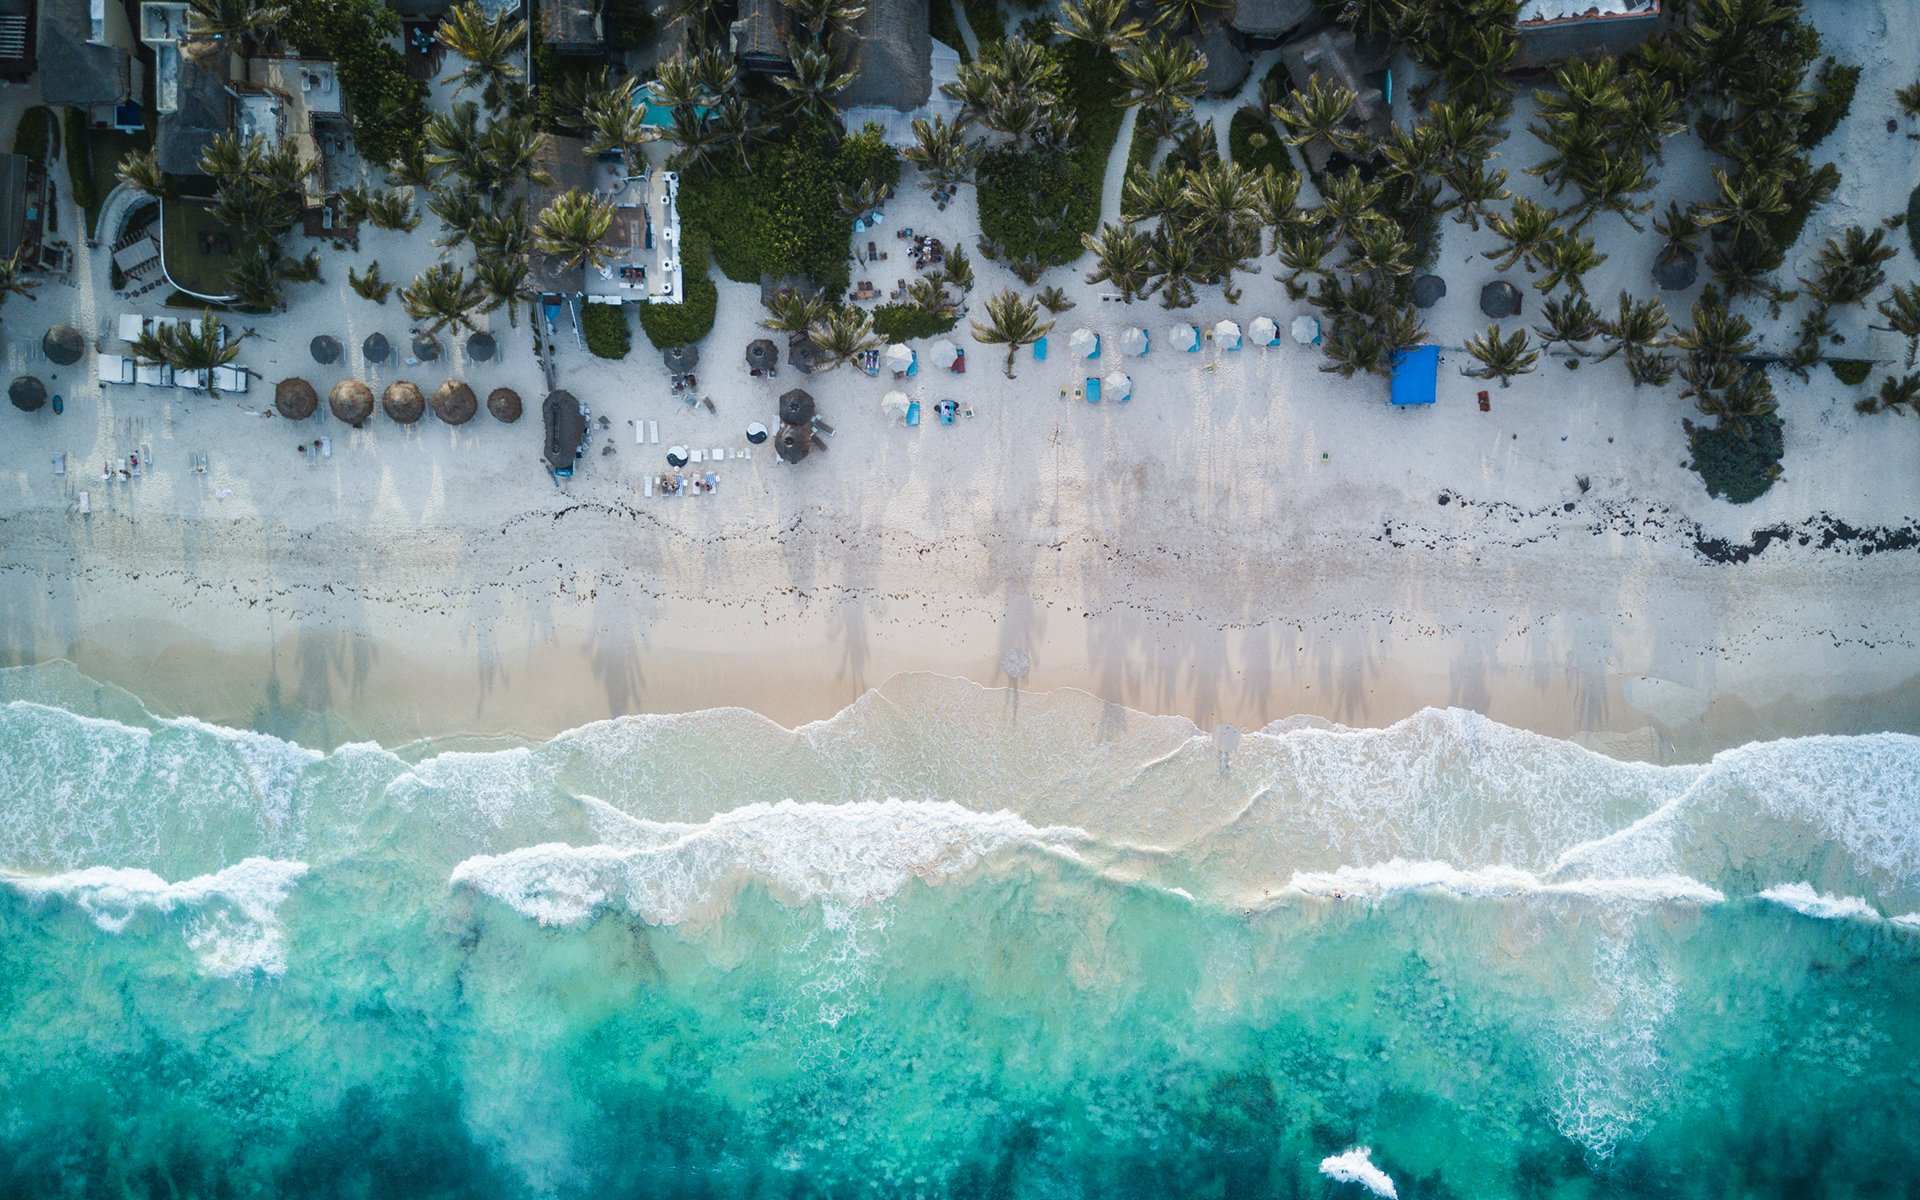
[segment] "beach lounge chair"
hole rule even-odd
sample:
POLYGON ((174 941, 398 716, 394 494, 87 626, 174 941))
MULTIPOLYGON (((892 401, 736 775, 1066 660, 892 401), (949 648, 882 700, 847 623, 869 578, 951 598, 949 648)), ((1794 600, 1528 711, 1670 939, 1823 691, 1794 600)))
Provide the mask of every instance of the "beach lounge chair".
POLYGON ((1087 402, 1091 404, 1098 404, 1101 400, 1101 380, 1096 377, 1087 377, 1085 385, 1085 397, 1087 402))
POLYGON ((1043 362, 1047 360, 1048 339, 1043 335, 1032 344, 1033 359, 1037 362, 1043 362))
POLYGON ((920 422, 921 411, 919 402, 915 400, 910 402, 907 408, 905 420, 908 427, 917 427, 920 422))
POLYGON ((917 375, 918 371, 918 366, 917 351, 913 351, 907 368, 905 373, 907 377, 913 377, 917 375))

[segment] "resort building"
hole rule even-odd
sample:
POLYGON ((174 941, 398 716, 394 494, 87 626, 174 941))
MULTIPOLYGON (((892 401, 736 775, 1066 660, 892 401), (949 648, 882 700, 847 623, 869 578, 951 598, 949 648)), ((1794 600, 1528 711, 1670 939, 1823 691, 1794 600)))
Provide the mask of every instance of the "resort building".
MULTIPOLYGON (((253 60, 248 65, 247 78, 229 85, 235 103, 233 123, 242 138, 261 137, 269 149, 290 144, 308 170, 303 179, 306 206, 313 211, 354 180, 358 173, 350 160, 352 145, 336 65, 330 60, 288 56, 253 60)), ((332 233, 330 212, 315 217, 327 225, 324 229, 309 228, 308 233, 332 233)))
POLYGON ((140 7, 140 39, 154 55, 154 150, 160 169, 174 175, 201 175, 200 157, 216 135, 232 128, 229 57, 222 42, 189 39, 188 5, 176 2, 148 2, 140 7))
POLYGON ((788 10, 781 0, 740 0, 737 19, 730 25, 730 49, 741 70, 748 73, 791 74, 792 65, 787 49, 790 27, 788 10))
MULTIPOLYGON (((870 122, 880 125, 888 141, 898 146, 912 145, 910 125, 913 117, 955 116, 959 108, 940 95, 938 86, 957 77, 959 53, 932 39, 926 0, 870 0, 855 23, 849 41, 856 46, 850 83, 839 96, 848 129, 857 129, 870 122)), ((791 17, 781 0, 741 0, 737 18, 730 27, 730 48, 742 72, 787 75, 793 67, 786 47, 792 30, 791 17)))
MULTIPOLYGON (((550 135, 544 141, 537 159, 538 168, 552 181, 546 184, 530 181, 528 185, 527 212, 530 220, 537 220, 540 213, 559 196, 568 191, 591 191, 595 181, 592 164, 585 151, 584 140, 573 137, 550 135)), ((580 265, 567 266, 554 256, 537 253, 530 256, 529 285, 540 297, 544 306, 578 298, 584 293, 584 267, 580 265)))
MULTIPOLYGON (((1387 138, 1391 121, 1388 100, 1378 80, 1384 65, 1366 56, 1352 33, 1340 28, 1330 28, 1287 44, 1280 50, 1280 58, 1297 87, 1316 74, 1327 84, 1336 84, 1354 92, 1357 98, 1343 125, 1377 143, 1387 138)), ((1333 153, 1323 140, 1317 140, 1306 148, 1308 163, 1315 173, 1325 170, 1333 153)))
POLYGON ((20 262, 28 266, 44 265, 43 243, 48 191, 44 165, 21 154, 0 154, 0 256, 18 255, 20 262))
POLYGON ((547 45, 557 53, 565 55, 598 55, 605 50, 602 0, 537 0, 540 35, 547 45))
POLYGON ((121 0, 41 0, 35 54, 42 102, 52 107, 71 106, 81 109, 91 125, 133 130, 143 127, 138 98, 145 84, 140 63, 133 53, 136 41, 121 0))
POLYGON ((594 193, 615 205, 614 221, 602 245, 608 256, 606 264, 584 270, 582 292, 589 303, 659 302, 672 303, 682 299, 682 275, 679 257, 680 228, 677 213, 678 173, 663 170, 639 176, 627 176, 620 161, 603 160, 597 164, 594 193))
POLYGON ((1661 0, 1521 0, 1518 27, 1521 36, 1520 67, 1538 67, 1601 50, 1613 55, 1623 55, 1651 35, 1659 24, 1661 0))

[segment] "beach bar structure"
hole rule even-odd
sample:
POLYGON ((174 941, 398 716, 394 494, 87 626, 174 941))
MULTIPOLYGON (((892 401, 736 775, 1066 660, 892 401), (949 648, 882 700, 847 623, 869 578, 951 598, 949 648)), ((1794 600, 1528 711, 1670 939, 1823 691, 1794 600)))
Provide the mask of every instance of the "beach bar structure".
POLYGON ((629 177, 622 161, 604 160, 595 168, 593 192, 614 205, 614 219, 601 245, 608 260, 601 266, 580 268, 583 294, 589 303, 659 302, 672 304, 683 300, 683 280, 680 256, 680 226, 677 210, 678 174, 667 170, 629 177))
POLYGON ((1437 346, 1427 345, 1399 351, 1394 356, 1390 395, 1391 405, 1398 407, 1432 405, 1436 402, 1439 350, 1437 346))
POLYGON ((1611 56, 1624 55, 1652 34, 1660 24, 1661 0, 1521 0, 1518 18, 1520 40, 1519 67, 1540 68, 1565 59, 1603 51, 1611 56))
POLYGON ((573 476, 575 464, 583 451, 588 429, 587 418, 578 401, 570 392, 558 389, 549 393, 541 406, 545 430, 544 457, 551 474, 559 479, 573 476))

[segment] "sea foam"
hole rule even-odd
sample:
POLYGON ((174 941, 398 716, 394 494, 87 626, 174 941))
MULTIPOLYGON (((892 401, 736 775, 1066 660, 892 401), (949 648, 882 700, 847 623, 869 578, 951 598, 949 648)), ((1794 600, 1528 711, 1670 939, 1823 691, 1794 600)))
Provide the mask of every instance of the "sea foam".
POLYGON ((31 876, 0 872, 0 882, 37 902, 61 902, 81 909, 98 928, 118 935, 144 913, 185 916, 183 935, 205 972, 230 978, 255 972, 277 976, 285 970, 285 940, 277 919, 278 909, 308 869, 308 864, 255 857, 208 875, 171 883, 151 871, 96 866, 49 876, 31 876))
POLYGON ((1392 1179, 1371 1161, 1371 1149, 1367 1147, 1356 1147, 1341 1153, 1323 1158, 1319 1165, 1320 1174, 1338 1182, 1355 1183, 1388 1200, 1397 1200, 1397 1190, 1392 1179))
POLYGON ((1759 898, 1791 909, 1807 916, 1824 919, 1850 919, 1876 921, 1881 919, 1881 914, 1872 905, 1857 897, 1837 896, 1819 892, 1807 883, 1797 882, 1772 887, 1758 893, 1759 898))
POLYGON ((1313 896, 1377 898, 1400 892, 1439 891, 1477 899, 1544 895, 1574 897, 1606 902, 1650 904, 1683 903, 1705 905, 1722 903, 1726 897, 1716 889, 1684 876, 1634 877, 1547 881, 1524 869, 1507 866, 1462 868, 1441 862, 1394 860, 1370 866, 1345 866, 1329 872, 1295 872, 1288 882, 1288 889, 1313 896))

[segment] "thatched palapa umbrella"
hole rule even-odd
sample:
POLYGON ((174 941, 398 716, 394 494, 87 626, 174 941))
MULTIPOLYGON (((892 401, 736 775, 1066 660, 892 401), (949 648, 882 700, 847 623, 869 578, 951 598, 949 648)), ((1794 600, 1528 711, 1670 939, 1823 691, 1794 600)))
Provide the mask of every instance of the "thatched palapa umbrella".
POLYGON ((1422 274, 1415 279, 1412 286, 1412 298, 1415 306, 1421 309, 1430 308, 1447 294, 1447 286, 1443 278, 1434 274, 1422 274))
POLYGON ((77 328, 63 323, 51 327, 43 337, 43 350, 49 360, 58 365, 72 365, 79 362, 86 348, 85 338, 77 328))
POLYGON ((322 364, 332 364, 338 360, 343 349, 337 338, 322 334, 314 337, 310 343, 310 353, 316 362, 322 364))
POLYGON ((367 384, 349 378, 338 383, 330 391, 328 401, 330 410, 336 418, 355 428, 361 427, 374 410, 374 396, 367 384))
POLYGON ((797 463, 805 459, 812 448, 812 434, 810 428, 804 425, 784 424, 776 435, 775 446, 778 457, 789 464, 797 463))
POLYGON ((787 358, 788 365, 808 374, 815 372, 827 359, 826 352, 818 346, 805 333, 790 337, 787 358))
POLYGON ((663 349, 662 353, 665 364, 670 372, 677 374, 683 374, 697 367, 699 359, 699 349, 693 346, 676 346, 663 349))
POLYGON ((417 422, 425 411, 426 403, 424 395, 416 385, 409 381, 397 381, 387 386, 382 397, 382 406, 388 417, 397 423, 410 424, 417 422))
POLYGON ((45 405, 48 393, 43 383, 34 376, 20 376, 13 381, 9 389, 9 398, 14 406, 24 412, 34 412, 45 405))
POLYGON ((504 423, 516 422, 522 414, 523 408, 521 397, 512 389, 502 387, 492 390, 487 399, 487 408, 494 417, 504 423))
POLYGON ((1673 256, 1664 255, 1657 261, 1653 270, 1653 278, 1659 288, 1668 291, 1680 291, 1692 286, 1698 275, 1698 258, 1692 251, 1683 249, 1673 256))
POLYGON ((496 352, 497 346, 494 338, 490 333, 476 332, 467 341, 467 355, 475 361, 490 361, 496 352))
POLYGON ((1518 288, 1504 280, 1496 280, 1483 287, 1480 298, 1480 307, 1483 313, 1491 319, 1497 320, 1520 314, 1522 306, 1522 297, 1518 288))
POLYGON ((414 336, 411 346, 414 356, 423 362, 436 361, 440 355, 440 345, 433 336, 423 334, 414 336))
POLYGON ((782 423, 788 425, 807 425, 814 419, 817 410, 815 402, 809 393, 801 389, 792 389, 781 396, 779 402, 779 415, 782 423))
POLYGON ((319 399, 316 391, 311 384, 302 378, 292 377, 283 380, 276 386, 274 401, 275 408, 281 416, 291 420, 303 420, 312 415, 318 407, 319 399))
POLYGON ((367 362, 374 363, 384 362, 390 356, 391 346, 388 340, 381 334, 376 332, 368 336, 363 342, 363 355, 367 362))
POLYGON ((777 368, 779 355, 775 343, 768 339, 762 338, 750 342, 745 353, 747 363, 753 371, 769 371, 777 368))
POLYGON ((471 419, 477 411, 477 403, 475 393, 466 383, 455 380, 447 380, 437 389, 432 399, 432 407, 437 418, 448 425, 461 425, 471 419))

